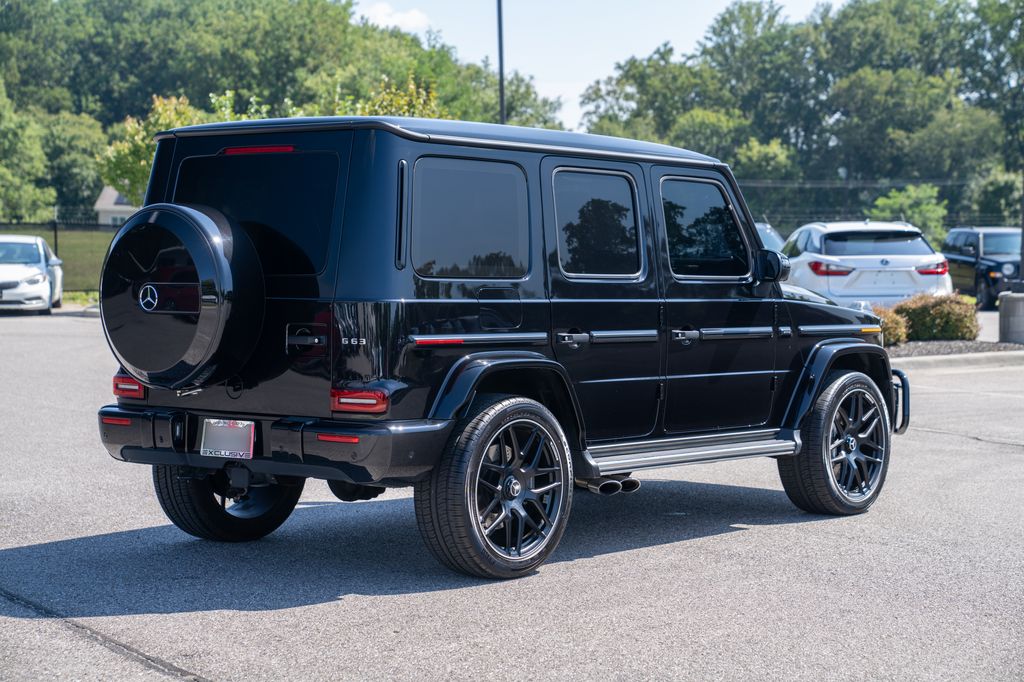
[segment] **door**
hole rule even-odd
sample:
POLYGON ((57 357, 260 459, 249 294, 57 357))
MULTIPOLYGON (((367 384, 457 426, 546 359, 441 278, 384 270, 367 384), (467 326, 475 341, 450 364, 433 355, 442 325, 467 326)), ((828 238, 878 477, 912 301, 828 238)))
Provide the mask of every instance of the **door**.
POLYGON ((653 246, 646 195, 642 171, 638 165, 577 159, 546 157, 541 164, 544 183, 545 238, 550 276, 553 338, 556 357, 567 368, 582 406, 588 441, 645 437, 655 429, 658 414, 661 361, 657 280, 651 260, 653 246))
POLYGON ((752 276, 753 226, 739 220, 736 199, 724 177, 714 172, 655 167, 652 179, 658 225, 659 254, 667 311, 665 431, 672 434, 719 429, 737 429, 765 424, 770 415, 775 383, 776 306, 775 285, 755 283, 752 276))

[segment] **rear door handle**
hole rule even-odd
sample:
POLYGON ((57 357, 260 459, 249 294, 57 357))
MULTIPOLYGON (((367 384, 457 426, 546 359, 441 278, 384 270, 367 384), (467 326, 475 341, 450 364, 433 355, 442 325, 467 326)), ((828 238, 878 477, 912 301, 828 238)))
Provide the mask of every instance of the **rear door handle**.
POLYGON ((326 337, 310 335, 291 335, 287 337, 287 345, 294 346, 322 346, 326 345, 326 337))
POLYGON ((558 343, 568 345, 572 347, 577 347, 582 344, 586 344, 590 342, 591 338, 589 333, 557 333, 557 339, 558 343))
POLYGON ((684 345, 690 345, 700 340, 701 336, 701 332, 698 330, 672 330, 672 340, 681 342, 684 345))

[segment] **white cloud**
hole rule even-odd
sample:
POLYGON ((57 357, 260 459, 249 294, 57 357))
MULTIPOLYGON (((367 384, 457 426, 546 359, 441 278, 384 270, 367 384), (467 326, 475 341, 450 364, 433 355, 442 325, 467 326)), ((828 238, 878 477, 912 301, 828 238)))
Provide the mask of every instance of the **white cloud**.
POLYGON ((430 25, 430 20, 426 13, 415 8, 404 11, 398 11, 386 2, 377 2, 368 6, 361 14, 371 23, 383 27, 396 27, 407 32, 422 32, 428 29, 430 25))

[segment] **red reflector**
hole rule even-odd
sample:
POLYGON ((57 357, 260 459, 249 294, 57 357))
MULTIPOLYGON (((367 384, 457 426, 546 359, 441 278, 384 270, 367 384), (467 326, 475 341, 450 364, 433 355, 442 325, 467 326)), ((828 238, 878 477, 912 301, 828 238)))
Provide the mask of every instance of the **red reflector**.
POLYGON ((420 338, 415 340, 415 345, 419 346, 440 345, 460 345, 464 343, 463 339, 459 338, 420 338))
POLYGON ((317 440, 326 442, 341 443, 356 444, 360 441, 359 437, 355 436, 339 434, 333 434, 321 433, 317 435, 317 440))
POLYGON ((853 272, 853 268, 817 261, 813 261, 808 264, 810 268, 816 275, 823 276, 846 276, 853 272))
POLYGON ((919 274, 926 275, 947 275, 949 270, 948 261, 944 260, 940 262, 917 267, 916 269, 919 274))
POLYGON ((101 420, 103 424, 113 425, 126 426, 130 425, 132 420, 130 418, 114 417, 102 417, 101 420))
POLYGON ((112 383, 113 394, 118 397, 141 399, 145 398, 145 387, 133 378, 125 374, 118 374, 113 377, 112 383))
POLYGON ((373 390, 331 389, 331 407, 332 411, 371 413, 382 413, 387 411, 389 404, 389 397, 384 391, 373 390))
POLYGON ((255 146, 231 147, 224 150, 227 155, 253 154, 274 153, 284 153, 294 151, 294 146, 290 145, 271 145, 269 146, 255 146))

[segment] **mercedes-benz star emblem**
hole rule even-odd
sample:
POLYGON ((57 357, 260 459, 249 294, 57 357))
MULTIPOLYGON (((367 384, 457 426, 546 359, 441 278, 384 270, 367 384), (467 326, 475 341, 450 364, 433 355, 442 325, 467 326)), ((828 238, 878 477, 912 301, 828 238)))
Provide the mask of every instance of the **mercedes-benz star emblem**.
POLYGON ((158 306, 158 293, 155 287, 151 284, 147 284, 141 288, 138 298, 140 306, 144 311, 149 312, 153 311, 158 306))
POLYGON ((884 259, 881 259, 880 263, 882 266, 886 266, 890 264, 890 263, 889 259, 882 258, 884 259))

